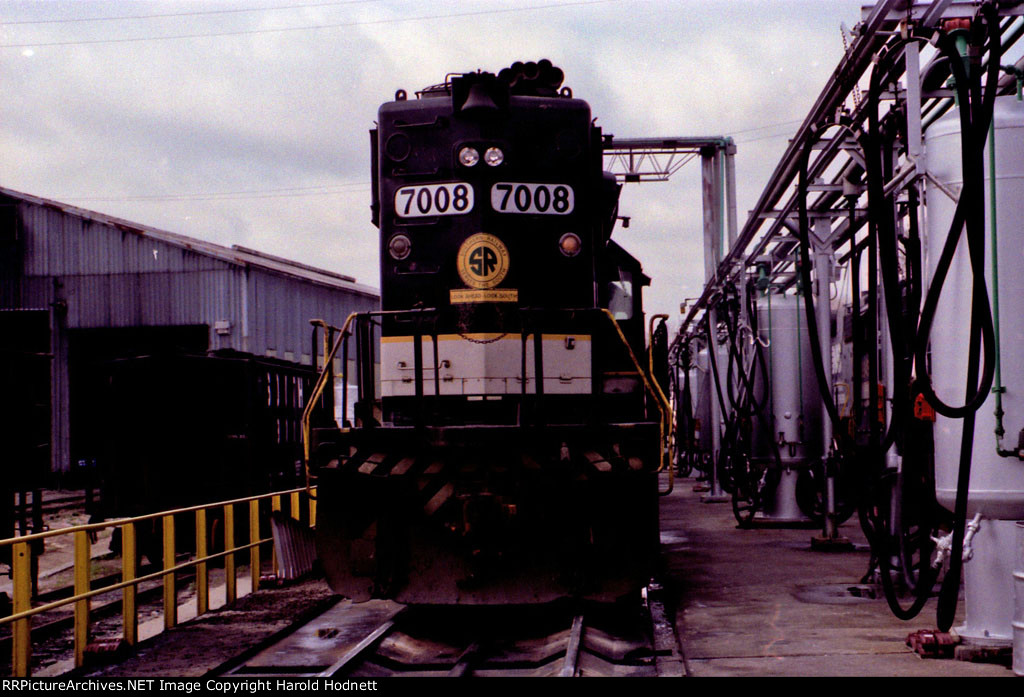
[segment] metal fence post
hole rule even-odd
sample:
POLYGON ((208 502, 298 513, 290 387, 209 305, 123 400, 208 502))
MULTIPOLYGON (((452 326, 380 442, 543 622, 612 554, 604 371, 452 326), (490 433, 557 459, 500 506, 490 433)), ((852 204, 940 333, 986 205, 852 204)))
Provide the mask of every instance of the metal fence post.
MULTIPOLYGON (((164 625, 166 630, 172 628, 177 624, 176 575, 173 571, 164 574, 163 583, 164 625)), ((166 571, 175 567, 175 523, 173 515, 163 516, 163 569, 166 571)))
MULTIPOLYGON (((273 514, 281 511, 281 495, 276 495, 271 498, 271 518, 273 518, 273 514)), ((271 558, 273 573, 276 578, 279 574, 279 569, 276 548, 272 546, 271 558)), ((271 528, 273 533, 273 523, 271 523, 271 528)))
POLYGON ((253 500, 249 502, 249 525, 250 531, 249 540, 252 545, 250 548, 250 562, 251 590, 255 593, 259 588, 260 568, 261 564, 260 555, 260 551, 258 543, 260 539, 259 512, 259 500, 253 500))
MULTIPOLYGON (((235 564, 235 554, 229 553, 225 557, 225 573, 226 595, 226 603, 233 603, 237 597, 237 584, 235 564)), ((234 521, 234 509, 232 504, 224 505, 224 543, 225 551, 228 553, 235 548, 234 521)))
MULTIPOLYGON (((209 609, 209 582, 207 561, 200 561, 196 567, 197 601, 197 615, 205 614, 209 609)), ((208 555, 207 540, 207 530, 206 509, 196 510, 196 559, 203 559, 208 555)))
MULTIPOLYGON (((91 545, 88 531, 80 530, 74 533, 74 592, 76 596, 88 593, 91 589, 90 575, 91 559, 91 545)), ((86 598, 76 601, 74 611, 74 652, 75 666, 80 667, 84 664, 85 650, 89 640, 90 622, 90 599, 86 598)))
MULTIPOLYGON (((129 585, 122 590, 123 606, 123 626, 124 640, 130 645, 136 645, 138 637, 138 623, 136 603, 136 585, 129 585)), ((125 582, 136 579, 136 542, 135 525, 132 521, 122 525, 122 581, 125 582)))
MULTIPOLYGON (((13 614, 31 610, 31 543, 15 542, 12 547, 13 605, 13 614)), ((17 677, 28 677, 30 673, 31 641, 31 620, 27 617, 13 622, 12 633, 12 676, 17 677)))

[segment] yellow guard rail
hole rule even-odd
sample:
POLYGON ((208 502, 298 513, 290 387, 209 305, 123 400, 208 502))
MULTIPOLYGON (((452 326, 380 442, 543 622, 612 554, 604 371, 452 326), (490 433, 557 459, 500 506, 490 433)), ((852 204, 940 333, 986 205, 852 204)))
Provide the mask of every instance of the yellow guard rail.
MULTIPOLYGON (((283 498, 289 497, 291 517, 298 519, 300 515, 301 498, 307 491, 305 487, 285 491, 178 509, 129 518, 53 530, 0 541, 0 547, 10 547, 13 584, 13 614, 0 619, 0 625, 12 624, 12 677, 30 676, 31 646, 31 620, 33 616, 68 605, 74 604, 74 655, 76 668, 83 665, 90 627, 90 601, 94 596, 122 590, 123 639, 133 646, 138 640, 138 610, 136 599, 139 584, 163 578, 164 629, 174 627, 179 619, 175 575, 182 570, 196 567, 197 616, 209 611, 209 562, 224 558, 226 603, 231 604, 237 597, 236 554, 248 550, 252 591, 259 589, 262 545, 272 542, 272 537, 260 537, 260 503, 268 500, 271 511, 280 511, 283 498), (64 535, 73 536, 74 562, 74 595, 32 608, 31 558, 33 542, 64 535), (98 589, 91 589, 91 536, 101 529, 120 528, 122 549, 121 582, 98 589), (142 522, 162 520, 163 540, 163 570, 137 577, 136 526, 142 522), (192 559, 177 564, 175 550, 175 516, 190 513, 195 514, 196 550, 192 559), (223 552, 208 554, 207 515, 210 510, 223 510, 223 552), (235 544, 235 507, 247 503, 249 518, 249 542, 240 546, 235 544)), ((310 526, 316 525, 316 500, 308 496, 310 526)), ((277 560, 272 556, 273 568, 277 572, 277 560)))

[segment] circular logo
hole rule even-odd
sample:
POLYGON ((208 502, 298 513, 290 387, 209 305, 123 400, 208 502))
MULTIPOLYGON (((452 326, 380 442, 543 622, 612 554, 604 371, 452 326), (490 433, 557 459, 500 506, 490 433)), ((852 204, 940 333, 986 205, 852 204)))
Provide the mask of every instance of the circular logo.
POLYGON ((478 233, 466 239, 459 249, 457 264, 460 277, 467 286, 476 289, 489 289, 499 284, 506 277, 509 267, 509 254, 505 245, 495 236, 484 233, 478 233))

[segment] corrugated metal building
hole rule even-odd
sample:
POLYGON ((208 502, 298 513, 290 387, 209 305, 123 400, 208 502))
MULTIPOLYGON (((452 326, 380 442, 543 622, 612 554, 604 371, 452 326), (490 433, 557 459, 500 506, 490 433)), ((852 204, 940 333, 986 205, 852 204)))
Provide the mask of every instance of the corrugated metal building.
POLYGON ((88 412, 92 378, 84 367, 101 361, 174 349, 185 354, 227 349, 307 364, 311 363, 311 319, 318 318, 340 327, 349 313, 379 308, 377 289, 355 283, 355 279, 239 247, 227 248, 17 192, 0 188, 0 338, 0 352, 40 357, 39 346, 49 346, 48 360, 34 362, 50 372, 50 466, 53 472, 67 472, 76 460, 76 414, 88 412))

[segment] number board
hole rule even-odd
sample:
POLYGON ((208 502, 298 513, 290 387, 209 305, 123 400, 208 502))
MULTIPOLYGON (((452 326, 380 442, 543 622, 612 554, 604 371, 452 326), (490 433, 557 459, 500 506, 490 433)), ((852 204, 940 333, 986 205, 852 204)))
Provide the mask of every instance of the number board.
POLYGON ((473 187, 463 182, 450 182, 448 183, 401 187, 396 191, 394 201, 397 216, 406 218, 465 214, 472 210, 474 204, 473 187))
POLYGON ((571 186, 559 184, 500 182, 493 185, 491 189, 491 204, 494 210, 503 213, 566 215, 572 213, 574 206, 574 193, 571 186))

